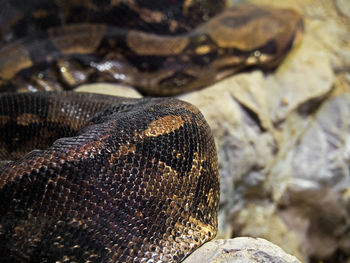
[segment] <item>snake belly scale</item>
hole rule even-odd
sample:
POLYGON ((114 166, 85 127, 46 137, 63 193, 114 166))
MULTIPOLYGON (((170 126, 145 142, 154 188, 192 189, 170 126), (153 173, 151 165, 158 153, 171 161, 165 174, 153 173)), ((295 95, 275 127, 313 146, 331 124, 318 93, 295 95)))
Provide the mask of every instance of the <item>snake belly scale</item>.
POLYGON ((242 69, 254 66, 273 68, 283 59, 295 43, 299 42, 303 26, 301 18, 295 11, 243 5, 226 8, 226 0, 172 0, 170 4, 162 0, 76 0, 72 1, 56 0, 44 1, 0 0, 4 11, 0 11, 0 262, 181 262, 188 254, 216 235, 219 200, 219 179, 216 150, 210 128, 196 107, 172 98, 155 98, 133 99, 65 91, 85 83, 100 82, 118 82, 133 86, 146 95, 168 96, 202 88, 242 69))

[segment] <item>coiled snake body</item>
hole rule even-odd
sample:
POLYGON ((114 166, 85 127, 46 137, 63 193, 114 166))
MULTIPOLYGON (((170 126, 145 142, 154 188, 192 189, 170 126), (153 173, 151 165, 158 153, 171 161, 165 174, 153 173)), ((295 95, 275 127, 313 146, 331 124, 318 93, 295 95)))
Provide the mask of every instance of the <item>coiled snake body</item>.
POLYGON ((244 5, 223 10, 225 1, 177 0, 168 5, 161 1, 122 0, 97 2, 93 0, 71 1, 37 1, 29 2, 2 0, 5 12, 0 13, 0 91, 7 92, 0 95, 0 262, 179 262, 203 243, 213 238, 216 232, 219 195, 218 169, 214 142, 209 128, 200 112, 192 105, 173 99, 150 98, 130 99, 100 95, 69 92, 17 93, 21 91, 59 91, 95 81, 115 81, 134 86, 144 94, 171 95, 203 87, 245 67, 254 66, 275 67, 300 37, 302 25, 299 15, 290 10, 276 10, 244 5))

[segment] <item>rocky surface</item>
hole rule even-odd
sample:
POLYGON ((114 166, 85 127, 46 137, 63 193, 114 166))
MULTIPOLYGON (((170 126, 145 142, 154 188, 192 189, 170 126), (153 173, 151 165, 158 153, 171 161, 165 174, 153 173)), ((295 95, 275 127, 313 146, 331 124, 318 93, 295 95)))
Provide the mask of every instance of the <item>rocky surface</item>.
POLYGON ((296 256, 303 262, 350 262, 350 176, 349 172, 350 134, 350 96, 349 92, 350 74, 350 44, 349 1, 283 1, 257 0, 248 2, 294 8, 305 16, 305 33, 302 43, 293 51, 276 71, 271 73, 264 73, 258 70, 248 73, 242 73, 206 89, 180 97, 198 106, 208 120, 215 134, 219 156, 221 183, 220 237, 250 236, 263 237, 282 247, 286 251, 296 256))
POLYGON ((229 239, 224 240, 224 239, 212 241, 205 244, 189 256, 183 263, 223 263, 227 262, 234 263, 262 263, 260 262, 269 263, 301 263, 296 258, 286 253, 279 247, 264 239, 258 238, 253 238, 239 237, 241 238, 229 239))
MULTIPOLYGON (((183 95, 179 98, 195 104, 203 113, 213 130, 218 151, 221 180, 221 205, 219 220, 219 238, 229 238, 239 236, 263 237, 276 244, 303 262, 327 262, 350 263, 350 171, 349 167, 350 147, 350 5, 348 0, 300 0, 290 1, 268 0, 233 1, 244 2, 296 9, 305 17, 305 34, 301 43, 274 72, 263 72, 259 70, 238 74, 215 85, 199 91, 183 95)), ((227 241, 217 241, 207 250, 213 250, 219 261, 224 263, 223 251, 227 241)), ((256 262, 240 260, 234 262, 256 262)), ((97 91, 92 85, 90 91, 97 91)), ((126 95, 124 88, 120 95, 126 95)), ((246 255, 244 251, 236 255, 246 255)))

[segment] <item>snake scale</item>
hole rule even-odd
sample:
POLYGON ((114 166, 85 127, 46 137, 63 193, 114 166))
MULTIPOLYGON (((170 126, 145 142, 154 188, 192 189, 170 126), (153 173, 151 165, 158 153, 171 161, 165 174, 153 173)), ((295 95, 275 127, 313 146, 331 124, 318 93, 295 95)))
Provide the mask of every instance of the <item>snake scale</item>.
POLYGON ((216 235, 219 198, 219 178, 215 144, 209 127, 198 109, 187 103, 171 98, 153 98, 133 99, 67 91, 85 83, 100 82, 118 82, 134 87, 146 95, 168 96, 199 89, 247 67, 258 66, 265 68, 275 68, 301 36, 303 25, 300 17, 295 11, 245 5, 238 5, 227 9, 225 0, 100 0, 48 1, 0 0, 2 9, 0 14, 0 262, 180 262, 193 251, 216 235))

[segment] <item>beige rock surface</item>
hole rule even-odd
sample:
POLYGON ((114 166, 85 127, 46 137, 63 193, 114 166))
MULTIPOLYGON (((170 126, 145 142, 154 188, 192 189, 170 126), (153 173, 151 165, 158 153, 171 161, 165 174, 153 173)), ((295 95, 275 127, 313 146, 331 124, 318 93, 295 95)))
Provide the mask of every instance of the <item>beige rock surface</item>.
POLYGON ((183 263, 249 263, 301 263, 296 258, 286 253, 280 248, 264 239, 258 238, 257 239, 253 238, 240 237, 240 238, 212 241, 205 244, 189 256, 183 263))

